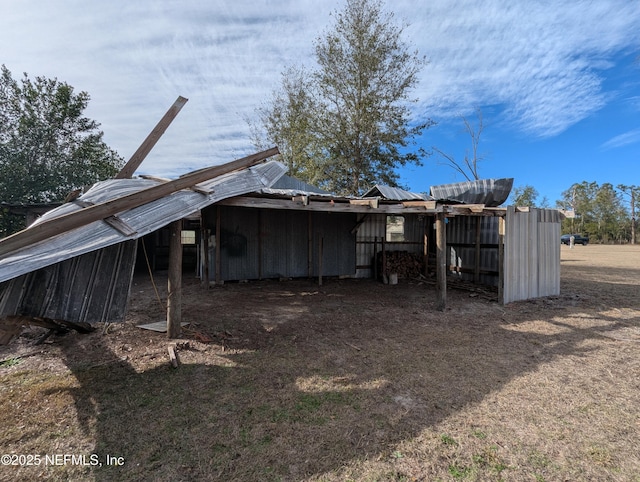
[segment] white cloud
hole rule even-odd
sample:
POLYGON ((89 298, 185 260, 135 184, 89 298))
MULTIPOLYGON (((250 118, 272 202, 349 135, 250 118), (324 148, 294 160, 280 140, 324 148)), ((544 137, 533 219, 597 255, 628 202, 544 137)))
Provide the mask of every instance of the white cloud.
POLYGON ((640 128, 623 133, 610 139, 601 145, 601 148, 606 150, 618 148, 637 143, 640 143, 640 128))
MULTIPOLYGON (((144 170, 166 175, 181 172, 185 167, 224 162, 253 152, 245 119, 278 87, 280 75, 287 65, 312 62, 313 40, 331 23, 330 13, 343 5, 343 1, 288 0, 248 1, 167 0, 88 2, 81 0, 23 0, 19 2, 1 0, 3 13, 0 19, 0 59, 16 76, 22 72, 60 78, 93 97, 87 114, 102 123, 106 141, 126 157, 131 155, 179 94, 190 99, 143 165, 144 170)), ((431 60, 422 74, 418 111, 434 118, 469 113, 474 105, 503 105, 503 121, 531 136, 554 136, 600 109, 609 100, 601 85, 615 55, 628 48, 640 49, 640 8, 628 0, 571 1, 526 0, 518 1, 433 0, 419 4, 409 0, 397 0, 386 5, 411 24, 406 33, 422 54, 431 60)))

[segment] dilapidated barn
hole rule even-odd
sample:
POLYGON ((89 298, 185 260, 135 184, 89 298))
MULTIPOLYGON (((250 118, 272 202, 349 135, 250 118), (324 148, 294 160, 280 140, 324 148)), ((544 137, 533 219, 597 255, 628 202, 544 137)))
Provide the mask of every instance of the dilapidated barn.
MULTIPOLYGON (((160 239, 159 232, 177 221, 195 246, 197 274, 206 287, 230 281, 276 278, 281 279, 307 277, 321 279, 328 277, 380 278, 387 281, 412 275, 434 280, 440 308, 445 306, 447 279, 457 278, 496 287, 502 303, 559 293, 560 265, 560 213, 554 210, 504 208, 495 206, 499 185, 483 186, 484 196, 467 203, 464 196, 454 191, 461 186, 444 187, 444 193, 429 196, 376 185, 362 198, 337 197, 284 175, 285 167, 276 161, 261 162, 278 151, 266 151, 223 166, 194 172, 174 181, 156 179, 116 179, 99 183, 79 198, 47 213, 27 230, 0 241, 0 316, 36 317, 75 323, 116 322, 124 319, 140 239, 160 239), (408 265, 414 266, 411 273, 401 271, 408 265)), ((150 241, 148 250, 156 249, 150 241)))

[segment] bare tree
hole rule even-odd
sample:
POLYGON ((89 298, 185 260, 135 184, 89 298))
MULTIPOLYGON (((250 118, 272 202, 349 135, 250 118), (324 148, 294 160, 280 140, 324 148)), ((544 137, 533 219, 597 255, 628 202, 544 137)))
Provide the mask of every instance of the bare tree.
POLYGON ((464 124, 465 130, 470 135, 471 145, 471 152, 465 151, 464 161, 458 161, 451 155, 444 152, 436 147, 431 147, 435 152, 445 159, 445 163, 464 176, 468 180, 475 180, 479 179, 478 166, 479 162, 484 158, 479 155, 478 148, 480 137, 484 128, 482 113, 480 108, 477 106, 475 110, 477 118, 477 126, 474 127, 466 117, 460 116, 464 124))

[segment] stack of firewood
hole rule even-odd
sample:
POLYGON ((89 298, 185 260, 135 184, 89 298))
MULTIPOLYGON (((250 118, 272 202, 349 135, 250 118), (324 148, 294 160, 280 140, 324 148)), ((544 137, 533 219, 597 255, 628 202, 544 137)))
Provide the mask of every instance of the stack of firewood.
POLYGON ((399 278, 417 278, 424 273, 424 260, 422 254, 416 253, 412 253, 405 251, 386 251, 384 254, 384 268, 383 265, 383 252, 378 252, 376 258, 377 272, 380 277, 387 276, 393 273, 397 274, 399 278))

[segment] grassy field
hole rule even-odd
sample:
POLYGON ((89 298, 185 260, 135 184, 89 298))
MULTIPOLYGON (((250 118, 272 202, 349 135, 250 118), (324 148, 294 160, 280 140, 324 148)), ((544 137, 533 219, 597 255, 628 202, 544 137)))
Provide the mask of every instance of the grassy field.
POLYGON ((170 368, 165 336, 134 327, 136 323, 162 320, 163 312, 148 281, 136 278, 127 323, 88 335, 68 334, 34 345, 42 332, 31 328, 9 346, 0 348, 0 452, 7 454, 0 469, 0 480, 184 481, 640 481, 640 246, 562 246, 561 296, 499 306, 488 294, 450 289, 447 311, 436 312, 433 285, 403 280, 395 287, 370 281, 329 280, 320 288, 310 281, 262 282, 226 285, 203 292, 196 281, 186 280, 184 297, 185 339, 178 344, 179 369, 170 368))

